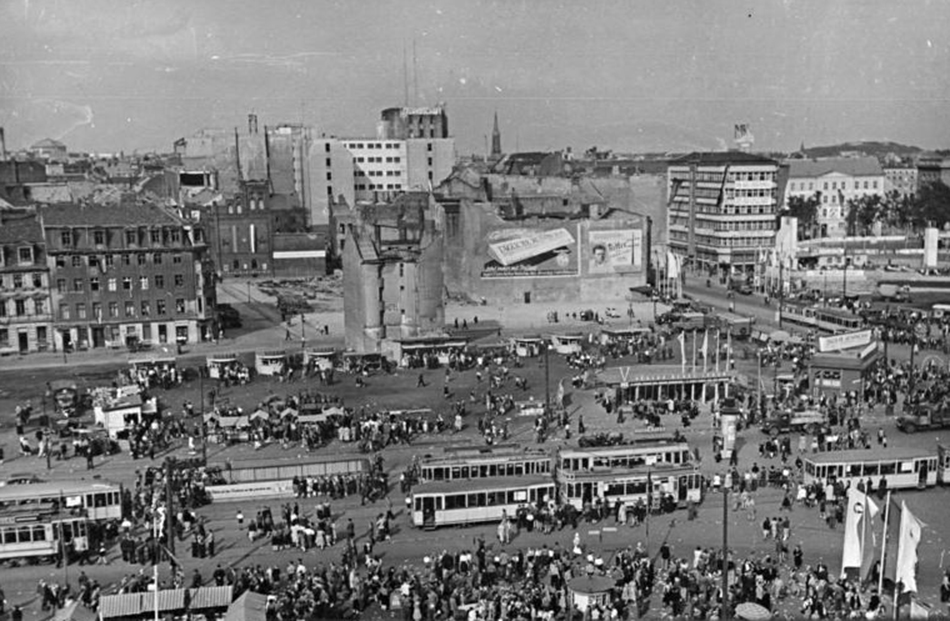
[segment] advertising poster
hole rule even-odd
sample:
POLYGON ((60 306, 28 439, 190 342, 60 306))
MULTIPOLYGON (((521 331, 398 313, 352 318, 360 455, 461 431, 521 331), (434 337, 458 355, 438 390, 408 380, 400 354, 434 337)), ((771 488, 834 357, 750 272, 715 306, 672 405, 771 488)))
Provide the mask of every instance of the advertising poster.
POLYGON ((575 236, 566 227, 548 229, 529 229, 523 228, 501 229, 490 232, 486 239, 486 251, 487 257, 481 273, 482 278, 500 278, 574 276, 578 275, 578 245, 575 236))
POLYGON ((620 229, 616 230, 593 230, 588 233, 588 246, 590 254, 588 261, 588 273, 595 274, 623 273, 642 270, 642 231, 638 229, 620 229))

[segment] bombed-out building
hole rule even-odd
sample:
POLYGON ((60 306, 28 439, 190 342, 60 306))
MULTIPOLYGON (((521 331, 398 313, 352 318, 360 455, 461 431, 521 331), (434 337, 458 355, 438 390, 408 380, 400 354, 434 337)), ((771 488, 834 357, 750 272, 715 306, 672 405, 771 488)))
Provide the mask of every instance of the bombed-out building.
POLYGON ((408 192, 388 203, 356 206, 354 216, 347 225, 346 239, 342 249, 344 270, 345 341, 347 349, 360 353, 380 352, 395 357, 401 342, 431 335, 441 335, 444 328, 443 281, 443 234, 439 214, 431 195, 425 192, 408 192))

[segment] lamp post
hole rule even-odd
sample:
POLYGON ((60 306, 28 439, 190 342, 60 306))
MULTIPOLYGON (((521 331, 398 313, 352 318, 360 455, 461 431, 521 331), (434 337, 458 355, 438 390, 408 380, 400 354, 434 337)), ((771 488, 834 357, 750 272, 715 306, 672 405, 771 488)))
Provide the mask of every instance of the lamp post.
POLYGON ((550 398, 550 376, 549 359, 550 343, 546 343, 544 350, 545 380, 545 419, 550 420, 551 413, 550 398))
POLYGON ((207 434, 205 426, 204 415, 205 411, 204 406, 203 379, 201 368, 199 368, 199 385, 199 424, 201 433, 202 451, 202 459, 205 466, 207 466, 207 434))
POLYGON ((729 607, 728 576, 729 569, 728 538, 728 489, 724 480, 723 489, 723 532, 722 555, 722 580, 721 584, 722 594, 722 603, 720 619, 728 619, 732 617, 728 612, 729 607))

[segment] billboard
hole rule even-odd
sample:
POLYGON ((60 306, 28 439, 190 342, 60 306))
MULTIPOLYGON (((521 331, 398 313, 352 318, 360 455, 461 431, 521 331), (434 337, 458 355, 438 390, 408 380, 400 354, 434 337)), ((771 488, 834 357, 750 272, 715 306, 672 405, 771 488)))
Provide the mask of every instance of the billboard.
POLYGON ((616 229, 612 230, 592 230, 588 232, 588 246, 589 250, 588 265, 588 274, 599 274, 624 273, 643 270, 643 242, 641 229, 616 229))
POLYGON ((530 277, 578 276, 578 243, 576 234, 572 234, 567 228, 561 226, 556 228, 546 229, 514 228, 493 230, 485 237, 486 257, 481 274, 481 278, 507 278, 530 277))

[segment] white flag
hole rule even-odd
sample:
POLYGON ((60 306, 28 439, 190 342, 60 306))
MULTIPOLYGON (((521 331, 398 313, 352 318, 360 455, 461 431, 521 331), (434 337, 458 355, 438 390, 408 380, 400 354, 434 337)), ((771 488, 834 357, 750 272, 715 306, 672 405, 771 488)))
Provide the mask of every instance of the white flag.
POLYGON ((918 558, 917 549, 921 539, 922 524, 907 508, 906 503, 902 500, 902 506, 897 557, 895 581, 903 583, 903 592, 917 592, 916 575, 917 564, 918 558))
POLYGON ((679 342, 681 355, 681 364, 682 372, 686 373, 685 372, 686 363, 685 346, 685 332, 680 332, 677 338, 679 342))
POLYGON ((671 251, 667 251, 667 279, 675 279, 679 278, 680 272, 679 258, 671 251))
POLYGON ((848 502, 844 532, 844 544, 842 552, 842 577, 850 569, 860 571, 864 562, 865 552, 873 552, 874 546, 868 539, 873 528, 873 520, 879 513, 879 507, 864 493, 853 486, 848 490, 848 502))
POLYGON ((704 333, 704 339, 702 345, 700 349, 700 353, 702 354, 704 363, 704 368, 706 363, 708 355, 708 329, 704 333))

